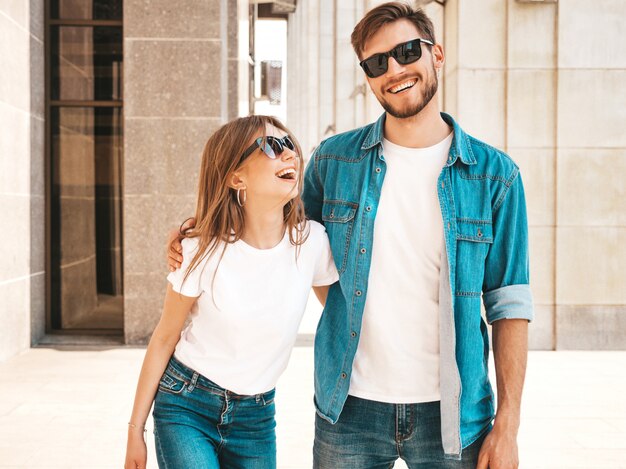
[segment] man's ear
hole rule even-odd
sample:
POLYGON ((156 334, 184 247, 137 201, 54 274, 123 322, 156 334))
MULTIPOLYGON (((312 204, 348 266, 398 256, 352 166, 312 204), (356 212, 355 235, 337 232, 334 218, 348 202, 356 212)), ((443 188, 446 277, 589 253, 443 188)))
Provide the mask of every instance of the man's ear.
POLYGON ((445 56, 443 48, 440 44, 435 44, 432 48, 432 54, 433 62, 435 70, 439 71, 443 70, 443 67, 445 63, 445 56))
POLYGON ((239 189, 244 189, 246 188, 246 184, 241 174, 237 172, 232 172, 228 177, 227 185, 231 188, 236 190, 239 189))

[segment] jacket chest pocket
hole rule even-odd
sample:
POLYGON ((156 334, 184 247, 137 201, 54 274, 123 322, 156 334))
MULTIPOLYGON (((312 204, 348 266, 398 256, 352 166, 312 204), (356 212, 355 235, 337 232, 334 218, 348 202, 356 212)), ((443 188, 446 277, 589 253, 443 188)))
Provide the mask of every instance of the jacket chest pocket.
POLYGON ((332 252, 338 272, 341 273, 345 272, 354 222, 354 218, 359 204, 343 201, 329 200, 325 200, 322 209, 322 220, 328 233, 332 252))
POLYGON ((457 255, 456 260, 456 292, 457 296, 480 296, 484 276, 485 260, 493 241, 493 233, 491 220, 480 219, 458 218, 456 224, 457 255))

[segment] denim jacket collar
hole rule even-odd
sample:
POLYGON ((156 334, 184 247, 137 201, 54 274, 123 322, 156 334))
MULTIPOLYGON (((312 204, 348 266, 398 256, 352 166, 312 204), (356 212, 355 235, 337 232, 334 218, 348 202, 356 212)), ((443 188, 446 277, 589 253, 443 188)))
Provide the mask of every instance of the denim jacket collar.
MULTIPOLYGON (((445 113, 441 113, 442 119, 449 125, 453 127, 454 135, 449 153, 450 159, 447 161, 446 166, 452 166, 459 158, 465 165, 471 165, 476 164, 476 160, 473 154, 468 140, 469 138, 452 117, 445 113)), ((383 137, 384 125, 387 113, 383 113, 376 122, 370 129, 365 139, 361 148, 363 150, 368 150, 377 145, 382 145, 383 137)))

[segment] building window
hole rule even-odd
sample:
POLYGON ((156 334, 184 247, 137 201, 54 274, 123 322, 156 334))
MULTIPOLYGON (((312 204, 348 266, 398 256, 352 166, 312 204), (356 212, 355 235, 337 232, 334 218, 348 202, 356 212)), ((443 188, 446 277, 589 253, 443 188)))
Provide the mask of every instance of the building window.
POLYGON ((122 193, 123 159, 123 106, 122 85, 123 67, 122 0, 48 0, 46 6, 46 76, 47 152, 48 313, 48 331, 122 333, 123 325, 122 193))

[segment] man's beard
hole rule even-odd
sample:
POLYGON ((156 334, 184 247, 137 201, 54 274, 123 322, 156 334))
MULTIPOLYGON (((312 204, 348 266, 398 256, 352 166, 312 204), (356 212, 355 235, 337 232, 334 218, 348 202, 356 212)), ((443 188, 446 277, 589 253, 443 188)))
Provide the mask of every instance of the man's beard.
MULTIPOLYGON (((438 80, 433 68, 433 74, 431 79, 424 83, 424 88, 421 94, 422 99, 418 102, 412 105, 403 111, 393 108, 389 102, 381 99, 379 101, 386 112, 395 118, 402 119, 413 117, 419 113, 427 106, 434 96, 438 88, 438 80)), ((414 86, 418 86, 417 82, 414 86)))

